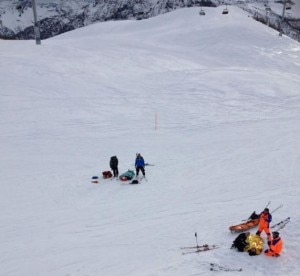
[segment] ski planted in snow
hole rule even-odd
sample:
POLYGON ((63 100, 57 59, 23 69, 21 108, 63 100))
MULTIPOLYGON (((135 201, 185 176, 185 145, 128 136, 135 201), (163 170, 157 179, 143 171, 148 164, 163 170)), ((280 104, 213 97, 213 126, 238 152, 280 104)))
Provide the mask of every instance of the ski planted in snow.
POLYGON ((226 271, 230 272, 237 271, 241 272, 242 270, 242 268, 233 268, 225 266, 220 265, 216 263, 210 263, 210 270, 213 271, 226 271))

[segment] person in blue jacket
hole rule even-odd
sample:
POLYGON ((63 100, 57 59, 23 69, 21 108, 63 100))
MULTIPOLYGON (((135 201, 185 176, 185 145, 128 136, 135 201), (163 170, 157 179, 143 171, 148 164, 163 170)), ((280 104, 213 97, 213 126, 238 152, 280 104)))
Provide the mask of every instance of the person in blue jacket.
POLYGON ((141 170, 144 177, 145 177, 145 163, 143 158, 140 153, 137 153, 135 163, 136 172, 136 176, 138 176, 140 170, 141 170))

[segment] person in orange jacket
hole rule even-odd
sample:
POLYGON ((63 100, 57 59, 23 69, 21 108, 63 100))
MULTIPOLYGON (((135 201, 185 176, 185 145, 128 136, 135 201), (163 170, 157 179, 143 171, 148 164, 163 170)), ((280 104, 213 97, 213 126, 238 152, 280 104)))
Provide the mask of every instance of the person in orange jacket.
POLYGON ((268 208, 265 208, 263 212, 260 215, 259 221, 258 230, 256 233, 256 235, 260 236, 260 235, 263 230, 267 235, 268 243, 268 246, 271 242, 271 236, 269 226, 269 224, 272 220, 272 215, 270 213, 268 208))
POLYGON ((275 257, 279 257, 282 249, 282 240, 280 236, 279 238, 279 234, 276 230, 275 232, 272 232, 273 238, 269 246, 269 249, 265 250, 265 255, 275 257))

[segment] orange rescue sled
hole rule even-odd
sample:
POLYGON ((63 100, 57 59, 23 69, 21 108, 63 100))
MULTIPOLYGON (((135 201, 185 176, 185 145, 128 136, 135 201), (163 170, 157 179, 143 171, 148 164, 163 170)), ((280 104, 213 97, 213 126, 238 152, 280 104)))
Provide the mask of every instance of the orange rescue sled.
POLYGON ((255 227, 259 224, 259 219, 252 219, 254 220, 249 220, 246 222, 236 225, 235 225, 229 227, 230 231, 236 233, 243 232, 255 227))

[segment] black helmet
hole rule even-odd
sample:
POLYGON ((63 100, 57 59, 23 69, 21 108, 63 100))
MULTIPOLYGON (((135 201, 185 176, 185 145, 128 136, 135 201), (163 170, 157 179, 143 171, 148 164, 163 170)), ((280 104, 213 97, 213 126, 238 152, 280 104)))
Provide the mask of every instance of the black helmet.
POLYGON ((273 232, 272 233, 273 237, 278 237, 279 236, 279 232, 275 231, 273 232))
POLYGON ((254 256, 257 255, 255 248, 251 248, 248 252, 250 256, 254 256))

